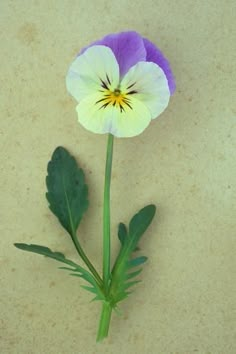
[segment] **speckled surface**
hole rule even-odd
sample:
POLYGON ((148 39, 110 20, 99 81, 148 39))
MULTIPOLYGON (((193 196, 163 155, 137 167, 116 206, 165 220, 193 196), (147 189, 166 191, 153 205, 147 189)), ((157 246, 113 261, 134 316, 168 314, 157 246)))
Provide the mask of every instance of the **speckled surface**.
MULTIPOLYGON (((1 49, 0 88, 1 123, 0 132, 1 146, 0 181, 1 185, 0 310, 0 353, 5 354, 91 354, 96 353, 121 354, 232 354, 236 353, 234 311, 235 307, 233 273, 235 266, 235 144, 236 132, 235 115, 235 4, 234 0, 182 1, 161 0, 117 1, 54 1, 18 1, 2 0, 0 6, 0 45, 1 49), (54 262, 32 254, 21 252, 13 247, 14 242, 40 243, 63 252, 72 259, 76 256, 70 241, 49 211, 44 197, 46 166, 54 148, 59 145, 67 147, 76 157, 86 172, 86 178, 90 188, 90 208, 79 230, 82 243, 98 268, 101 269, 101 236, 102 192, 106 138, 86 132, 77 122, 74 102, 66 92, 64 79, 68 67, 78 50, 90 42, 108 33, 120 31, 126 29, 135 29, 156 43, 169 59, 176 77, 177 91, 171 100, 168 110, 141 135, 135 138, 115 141, 114 165, 112 187, 112 230, 115 235, 117 222, 128 220, 138 209, 151 202, 157 204, 157 216, 141 245, 144 253, 148 255, 149 261, 142 275, 143 282, 137 286, 135 293, 123 305, 124 317, 113 316, 109 339, 100 344, 95 344, 95 339, 100 308, 98 303, 89 303, 90 296, 79 287, 78 281, 59 270, 54 262)), ((117 249, 117 241, 114 235, 113 252, 117 249)))

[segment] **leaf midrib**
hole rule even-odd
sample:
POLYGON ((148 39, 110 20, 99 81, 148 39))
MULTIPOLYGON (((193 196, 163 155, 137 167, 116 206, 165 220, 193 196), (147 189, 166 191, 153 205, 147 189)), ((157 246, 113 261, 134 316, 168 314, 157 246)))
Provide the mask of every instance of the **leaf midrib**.
POLYGON ((73 238, 75 235, 76 230, 75 229, 72 217, 72 215, 71 211, 68 197, 65 185, 64 176, 63 172, 62 174, 61 172, 62 183, 63 181, 63 187, 66 203, 68 209, 68 213, 70 222, 71 230, 72 234, 71 235, 73 238))

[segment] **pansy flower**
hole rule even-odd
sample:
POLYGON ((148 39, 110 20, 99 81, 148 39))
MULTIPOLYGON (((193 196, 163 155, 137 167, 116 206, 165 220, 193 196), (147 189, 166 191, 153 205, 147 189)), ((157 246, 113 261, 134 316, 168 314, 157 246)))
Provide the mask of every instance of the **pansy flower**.
POLYGON ((110 133, 117 137, 131 137, 140 134, 150 124, 151 120, 156 118, 164 111, 168 104, 170 97, 175 91, 175 81, 169 64, 167 60, 158 48, 146 38, 142 38, 139 34, 133 31, 130 31, 107 35, 102 39, 95 42, 81 51, 69 68, 66 79, 67 91, 77 100, 78 104, 76 108, 78 115, 78 120, 86 129, 95 133, 110 133))

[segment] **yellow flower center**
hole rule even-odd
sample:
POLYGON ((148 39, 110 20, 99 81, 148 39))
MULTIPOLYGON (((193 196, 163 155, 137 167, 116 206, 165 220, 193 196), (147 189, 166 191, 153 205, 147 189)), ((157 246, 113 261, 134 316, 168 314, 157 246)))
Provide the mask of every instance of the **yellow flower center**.
POLYGON ((130 98, 129 100, 128 95, 121 92, 120 89, 117 88, 113 91, 112 91, 108 89, 104 91, 103 92, 103 98, 97 101, 96 104, 101 103, 101 105, 99 109, 104 108, 105 108, 109 105, 111 105, 115 107, 120 109, 120 113, 121 112, 125 111, 125 108, 130 107, 128 108, 132 109, 132 107, 130 103, 130 98))

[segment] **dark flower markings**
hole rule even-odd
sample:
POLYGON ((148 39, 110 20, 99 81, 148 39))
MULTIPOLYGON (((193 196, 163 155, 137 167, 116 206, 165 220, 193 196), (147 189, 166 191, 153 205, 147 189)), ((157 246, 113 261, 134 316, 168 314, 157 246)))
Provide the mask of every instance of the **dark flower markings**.
POLYGON ((109 90, 107 89, 109 89, 107 85, 107 83, 105 83, 101 78, 100 80, 102 84, 102 86, 101 84, 102 88, 109 90))
MULTIPOLYGON (((112 104, 115 108, 116 105, 119 106, 120 112, 125 112, 124 104, 130 108, 131 109, 133 109, 130 103, 130 99, 127 97, 122 97, 122 102, 117 102, 115 99, 113 103, 112 100, 101 105, 100 109, 104 108, 105 109, 108 105, 112 104)), ((102 86, 103 90, 99 90, 100 92, 104 92, 104 90, 109 90, 109 85, 111 85, 111 82, 107 74, 106 75, 106 82, 100 78, 101 84, 101 88, 102 86)), ((95 104, 102 103, 100 102, 107 101, 111 95, 111 94, 104 94, 104 97, 95 102, 95 104)), ((131 95, 139 92, 135 91, 137 90, 132 90, 128 92, 127 91, 126 95, 131 95)), ((136 83, 135 81, 134 83, 133 83, 127 87, 127 90, 131 89, 136 83)), ((115 95, 119 96, 120 89, 117 89, 114 91, 115 95)))
POLYGON ((110 80, 107 74, 106 75, 107 80, 109 84, 110 86, 111 84, 110 80))

